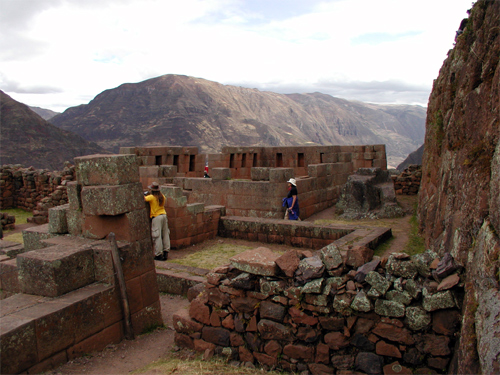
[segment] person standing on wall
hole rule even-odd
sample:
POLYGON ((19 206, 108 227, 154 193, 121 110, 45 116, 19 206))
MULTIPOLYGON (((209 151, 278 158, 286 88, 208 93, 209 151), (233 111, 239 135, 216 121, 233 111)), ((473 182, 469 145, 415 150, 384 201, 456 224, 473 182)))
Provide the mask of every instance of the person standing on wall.
POLYGON ((168 259, 168 254, 170 250, 170 241, 167 216, 164 208, 166 197, 161 193, 158 182, 154 182, 148 187, 151 193, 144 197, 146 202, 148 202, 150 206, 150 217, 152 220, 152 225, 151 229, 152 233, 152 238, 154 243, 155 255, 154 260, 164 261, 168 259))
POLYGON ((287 207, 285 217, 286 219, 288 214, 288 220, 300 220, 299 216, 300 214, 298 198, 298 191, 296 185, 296 180, 292 178, 287 182, 289 191, 287 197, 283 199, 283 206, 287 207))

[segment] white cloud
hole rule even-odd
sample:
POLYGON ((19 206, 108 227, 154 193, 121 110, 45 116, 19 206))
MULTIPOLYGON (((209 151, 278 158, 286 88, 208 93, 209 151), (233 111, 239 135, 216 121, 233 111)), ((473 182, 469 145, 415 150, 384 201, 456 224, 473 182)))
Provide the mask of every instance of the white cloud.
POLYGON ((190 75, 220 82, 265 89, 270 87, 279 92, 303 88, 306 92, 319 91, 358 100, 420 103, 425 105, 434 78, 453 43, 455 30, 471 5, 470 0, 334 0, 327 1, 273 0, 0 0, 0 85, 9 95, 27 104, 61 111, 67 107, 82 104, 106 89, 168 73, 190 75), (25 89, 31 87, 41 94, 27 96, 25 89), (405 86, 407 90, 394 89, 394 82, 405 86), (373 86, 373 82, 390 84, 373 86), (17 81, 18 86, 6 84, 17 81), (53 88, 61 89, 55 94, 53 88))

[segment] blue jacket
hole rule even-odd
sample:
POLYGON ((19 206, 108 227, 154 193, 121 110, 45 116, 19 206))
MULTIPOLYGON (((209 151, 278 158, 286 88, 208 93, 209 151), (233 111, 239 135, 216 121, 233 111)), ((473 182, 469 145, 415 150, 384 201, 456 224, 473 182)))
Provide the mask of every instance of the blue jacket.
MULTIPOLYGON (((298 220, 300 213, 298 201, 298 198, 297 198, 295 203, 295 207, 293 209, 293 214, 291 209, 289 212, 289 220, 298 220)), ((293 202, 293 197, 289 197, 291 198, 283 198, 282 202, 282 206, 287 208, 291 206, 293 202)))

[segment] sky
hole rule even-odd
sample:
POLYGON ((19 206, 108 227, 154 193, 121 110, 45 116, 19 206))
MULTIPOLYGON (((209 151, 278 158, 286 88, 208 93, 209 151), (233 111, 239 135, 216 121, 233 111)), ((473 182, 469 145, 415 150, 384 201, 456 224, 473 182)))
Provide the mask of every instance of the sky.
POLYGON ((26 104, 61 112, 69 107, 86 104, 101 92, 126 83, 132 83, 167 74, 187 75, 221 83, 286 94, 319 92, 346 99, 377 103, 414 104, 426 106, 433 82, 454 43, 455 33, 472 4, 470 0, 110 0, 0 0, 0 89, 16 100, 26 104))

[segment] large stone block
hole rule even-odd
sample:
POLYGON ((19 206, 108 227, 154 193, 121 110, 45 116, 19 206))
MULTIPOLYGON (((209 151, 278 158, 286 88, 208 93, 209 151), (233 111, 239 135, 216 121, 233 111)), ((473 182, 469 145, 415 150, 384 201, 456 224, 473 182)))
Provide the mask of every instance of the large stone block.
POLYGON ((162 326, 163 324, 160 301, 158 301, 149 306, 144 307, 144 308, 131 316, 132 328, 135 335, 142 334, 154 327, 162 326))
POLYGON ((49 209, 49 232, 56 234, 63 234, 68 233, 68 229, 67 216, 66 214, 69 208, 69 204, 59 206, 55 207, 49 209))
POLYGON ((118 241, 122 240, 132 242, 144 239, 150 235, 149 219, 145 208, 143 208, 115 216, 99 215, 85 215, 82 227, 82 233, 86 238, 101 239, 106 237, 110 232, 114 232, 118 241))
POLYGON ((0 345, 1 349, 0 364, 2 374, 17 374, 36 364, 38 360, 35 327, 35 322, 31 319, 11 315, 3 317, 0 321, 0 345))
POLYGON ((15 293, 19 293, 20 289, 19 287, 18 272, 17 268, 16 259, 9 260, 0 262, 0 290, 15 293))
POLYGON ((94 272, 93 253, 91 248, 87 246, 74 248, 64 245, 58 245, 43 249, 20 254, 17 258, 20 288, 23 293, 52 297, 59 296, 94 282, 94 272))
POLYGON ((279 183, 281 182, 286 183, 290 178, 294 178, 294 169, 292 168, 271 168, 269 172, 269 181, 273 183, 279 183))
POLYGON ((80 210, 75 210, 69 209, 66 213, 68 229, 69 234, 73 236, 78 236, 82 234, 82 229, 84 220, 84 216, 82 211, 80 210))
POLYGON ((74 210, 81 210, 82 206, 81 201, 81 193, 82 185, 80 184, 76 181, 72 181, 67 183, 67 192, 69 205, 69 209, 74 210))
POLYGON ((109 186, 88 186, 82 188, 81 196, 83 209, 83 213, 87 215, 117 215, 136 210, 144 207, 144 202, 143 191, 141 182, 109 186))
POLYGON ((213 168, 212 167, 211 172, 212 173, 211 178, 214 180, 227 180, 231 179, 231 170, 228 168, 213 168))
POLYGON ((84 186, 107 185, 118 185, 139 182, 139 167, 136 155, 127 154, 121 155, 92 155, 75 158, 77 181, 84 186))
POLYGON ((269 168, 265 167, 252 167, 251 170, 251 179, 254 181, 268 181, 269 179, 269 168))
POLYGON ((47 244, 42 241, 43 240, 54 237, 55 235, 49 232, 49 224, 45 224, 29 228, 23 231, 23 236, 24 250, 29 251, 33 250, 40 249, 47 247, 47 244))
POLYGON ((264 247, 260 247, 252 250, 248 250, 233 257, 230 260, 232 266, 245 272, 258 275, 269 276, 275 276, 278 268, 276 262, 280 255, 264 247))

